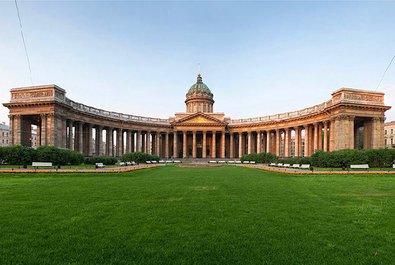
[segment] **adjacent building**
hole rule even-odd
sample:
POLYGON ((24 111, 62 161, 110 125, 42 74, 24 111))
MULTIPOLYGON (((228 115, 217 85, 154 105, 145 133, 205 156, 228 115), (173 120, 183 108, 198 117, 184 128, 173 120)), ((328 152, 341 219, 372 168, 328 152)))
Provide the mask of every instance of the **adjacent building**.
POLYGON ((343 88, 336 90, 327 101, 307 108, 284 113, 244 119, 233 119, 220 112, 214 112, 214 96, 199 74, 196 81, 186 93, 185 112, 179 112, 167 119, 138 116, 99 109, 72 100, 66 96, 66 91, 55 85, 34 86, 11 89, 11 101, 3 104, 9 109, 11 138, 10 144, 32 146, 32 127, 36 128, 36 146, 49 145, 76 150, 87 156, 98 155, 120 156, 126 152, 147 152, 165 158, 240 158, 243 154, 269 152, 281 157, 300 156, 309 156, 317 150, 329 151, 359 148, 367 149, 384 148, 384 125, 385 113, 390 107, 384 105, 384 93, 357 89, 343 88))
POLYGON ((395 148, 395 121, 393 121, 384 124, 384 143, 386 148, 395 148))
POLYGON ((10 130, 9 126, 4 123, 6 122, 2 122, 1 124, 0 122, 0 146, 2 147, 11 145, 10 144, 10 130))

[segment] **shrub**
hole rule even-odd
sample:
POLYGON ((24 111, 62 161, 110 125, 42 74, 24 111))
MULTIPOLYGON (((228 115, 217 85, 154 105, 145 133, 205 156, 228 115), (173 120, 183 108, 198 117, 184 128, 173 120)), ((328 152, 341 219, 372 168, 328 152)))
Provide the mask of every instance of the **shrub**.
POLYGON ((159 157, 157 156, 146 153, 140 152, 132 152, 134 153, 129 153, 125 154, 121 157, 121 161, 126 162, 133 161, 137 163, 144 163, 147 161, 159 161, 159 157))
POLYGON ((0 161, 3 163, 18 165, 25 165, 30 164, 34 161, 43 162, 51 162, 56 165, 61 165, 72 164, 74 165, 83 163, 83 155, 75 151, 63 149, 56 148, 51 146, 42 146, 35 149, 30 147, 18 146, 12 146, 8 147, 0 147, 0 161))
POLYGON ((65 165, 69 164, 76 165, 82 164, 84 162, 84 158, 83 155, 76 151, 69 150, 56 148, 52 146, 41 146, 36 149, 37 155, 36 161, 43 162, 51 162, 56 165, 65 165))
POLYGON ((36 157, 36 150, 30 147, 18 146, 10 146, 8 147, 1 147, 0 156, 1 154, 0 160, 4 163, 18 165, 26 165, 32 162, 36 157))
POLYGON ((117 163, 117 159, 115 157, 105 156, 92 156, 94 157, 89 157, 85 158, 85 164, 91 164, 93 165, 97 163, 103 163, 105 165, 113 165, 117 163))
POLYGON ((277 158, 274 154, 268 153, 254 153, 250 154, 247 154, 241 157, 240 159, 242 162, 247 161, 254 161, 257 163, 269 163, 274 162, 278 159, 277 158))

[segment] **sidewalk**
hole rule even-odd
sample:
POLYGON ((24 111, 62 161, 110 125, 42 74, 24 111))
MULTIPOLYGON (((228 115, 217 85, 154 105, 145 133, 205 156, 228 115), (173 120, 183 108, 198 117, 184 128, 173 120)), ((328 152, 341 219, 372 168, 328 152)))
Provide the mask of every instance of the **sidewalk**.
POLYGON ((330 174, 342 174, 346 175, 355 174, 388 174, 395 175, 395 171, 391 170, 385 171, 375 171, 357 170, 351 171, 347 170, 319 171, 305 170, 301 169, 285 168, 274 167, 263 165, 258 165, 260 164, 256 165, 238 165, 240 166, 259 169, 271 172, 276 172, 286 174, 300 174, 307 175, 315 174, 319 175, 330 174))
POLYGON ((133 166, 115 167, 110 168, 86 169, 33 169, 29 169, 11 168, 7 169, 7 168, 0 169, 0 173, 114 173, 127 172, 144 169, 156 167, 161 165, 147 165, 144 164, 140 165, 133 166))

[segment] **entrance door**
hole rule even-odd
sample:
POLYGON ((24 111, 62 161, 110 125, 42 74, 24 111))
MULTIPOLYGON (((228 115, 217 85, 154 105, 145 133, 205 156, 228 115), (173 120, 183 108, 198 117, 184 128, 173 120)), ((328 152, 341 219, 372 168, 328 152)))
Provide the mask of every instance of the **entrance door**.
POLYGON ((197 158, 202 158, 202 148, 200 147, 198 147, 196 151, 198 152, 196 154, 197 158))

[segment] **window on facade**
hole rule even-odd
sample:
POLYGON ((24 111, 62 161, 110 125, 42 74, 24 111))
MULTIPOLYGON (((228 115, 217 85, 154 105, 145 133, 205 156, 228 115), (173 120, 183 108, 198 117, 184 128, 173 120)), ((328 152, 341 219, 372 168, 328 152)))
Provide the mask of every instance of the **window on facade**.
POLYGON ((393 134, 393 129, 391 129, 391 134, 393 134))
POLYGON ((387 134, 387 130, 385 130, 385 136, 387 134))
POLYGON ((4 137, 4 132, 2 132, 2 136, 4 137))
POLYGON ((198 106, 198 112, 202 111, 201 110, 201 106, 199 104, 198 106))
POLYGON ((387 139, 385 139, 385 145, 387 145, 387 139))
POLYGON ((206 109, 206 104, 204 104, 203 109, 204 112, 208 111, 206 109))
POLYGON ((391 146, 393 143, 393 138, 391 138, 391 146))

